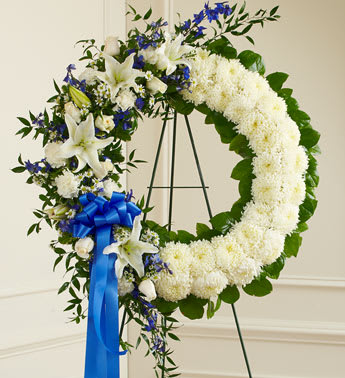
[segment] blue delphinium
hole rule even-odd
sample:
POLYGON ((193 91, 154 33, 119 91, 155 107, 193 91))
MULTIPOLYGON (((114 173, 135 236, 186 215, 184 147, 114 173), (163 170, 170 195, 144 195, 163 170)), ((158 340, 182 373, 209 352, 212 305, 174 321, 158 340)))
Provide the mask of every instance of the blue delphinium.
POLYGON ((74 84, 74 82, 72 76, 72 70, 76 70, 76 66, 73 64, 69 64, 66 69, 67 71, 67 73, 64 79, 62 80, 65 82, 70 84, 74 84))
POLYGON ((205 15, 204 14, 204 10, 201 10, 200 13, 196 14, 194 14, 194 17, 193 22, 197 25, 201 23, 204 19, 205 15))
POLYGON ((32 124, 36 125, 38 127, 44 127, 44 118, 43 113, 39 113, 39 114, 32 122, 32 124))
POLYGON ((140 110, 142 110, 143 106, 144 108, 145 103, 144 99, 140 97, 138 97, 135 102, 136 107, 140 110))
POLYGON ((25 168, 31 173, 37 173, 41 171, 42 169, 42 167, 40 167, 38 162, 34 163, 31 163, 30 160, 26 160, 28 161, 25 161, 25 168))

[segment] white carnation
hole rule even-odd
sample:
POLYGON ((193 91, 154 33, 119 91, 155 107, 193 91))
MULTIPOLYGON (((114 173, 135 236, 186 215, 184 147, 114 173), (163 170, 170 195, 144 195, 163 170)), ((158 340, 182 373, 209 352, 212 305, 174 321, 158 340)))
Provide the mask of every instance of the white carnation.
POLYGON ((112 195, 113 192, 117 192, 121 191, 121 188, 118 183, 112 180, 113 179, 108 179, 103 182, 103 186, 104 190, 101 194, 110 199, 112 195))
POLYGON ((61 145, 64 144, 61 142, 51 142, 46 145, 44 150, 46 159, 49 164, 54 168, 58 168, 64 166, 66 163, 66 159, 64 158, 59 154, 61 145))
POLYGON ((65 113, 71 116, 76 123, 80 123, 81 119, 81 111, 72 103, 74 102, 69 102, 64 105, 64 107, 65 113))
POLYGON ((55 179, 55 182, 57 186, 57 190, 58 194, 65 198, 70 198, 77 197, 78 193, 78 189, 80 181, 77 176, 76 176, 71 172, 67 170, 61 175, 59 176, 55 179))
POLYGON ((244 210, 242 218, 242 222, 248 222, 260 226, 267 228, 271 227, 272 221, 272 216, 273 208, 265 203, 259 202, 257 203, 249 202, 244 210))
POLYGON ((136 96, 129 90, 125 89, 120 91, 116 98, 116 102, 120 108, 124 111, 135 106, 136 96))
POLYGON ((126 279, 125 276, 122 276, 118 281, 118 292, 119 296, 124 296, 129 293, 131 293, 134 289, 134 284, 126 279))
POLYGON ((86 84, 91 85, 95 84, 96 83, 97 75, 97 71, 89 67, 88 66, 79 76, 79 81, 81 81, 85 80, 86 84))

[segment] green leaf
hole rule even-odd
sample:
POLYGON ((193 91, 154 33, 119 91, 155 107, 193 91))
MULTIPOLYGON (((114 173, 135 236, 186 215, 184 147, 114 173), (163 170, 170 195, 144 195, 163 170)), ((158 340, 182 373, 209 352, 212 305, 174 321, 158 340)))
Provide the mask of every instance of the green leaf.
POLYGON ((306 197, 303 203, 300 205, 299 210, 299 218, 300 222, 306 222, 314 213, 316 209, 318 201, 316 200, 314 195, 307 191, 306 196, 306 197))
POLYGON ((234 218, 232 217, 230 212, 228 210, 227 212, 223 212, 218 214, 212 218, 211 217, 210 223, 212 224, 213 228, 220 232, 224 234, 228 232, 232 227, 235 222, 234 218))
POLYGON ((53 272, 54 272, 56 267, 61 261, 63 257, 64 256, 58 256, 56 260, 55 261, 53 268, 53 272))
POLYGON ((36 223, 32 225, 31 225, 28 230, 27 232, 27 236, 29 236, 35 229, 37 225, 36 223))
POLYGON ((80 290, 80 284, 77 278, 74 278, 72 281, 73 286, 78 290, 80 290))
POLYGON ((177 237, 179 242, 183 243, 188 244, 192 241, 195 240, 195 236, 192 234, 184 230, 178 230, 177 233, 177 237))
POLYGON ((25 171, 26 169, 26 168, 22 166, 17 166, 19 167, 16 167, 12 169, 11 170, 15 173, 21 173, 25 171))
POLYGON ((143 18, 145 20, 149 19, 152 13, 152 8, 150 8, 145 14, 143 18))
POLYGON ((69 282, 66 282, 64 283, 63 284, 60 288, 59 287, 58 294, 60 294, 68 288, 69 284, 69 282))
POLYGON ((157 308, 159 312, 160 312, 163 314, 170 314, 175 311, 179 304, 176 302, 171 302, 167 301, 162 298, 157 298, 153 303, 157 308))
POLYGON ((182 314, 188 318, 193 320, 196 319, 200 319, 203 317, 204 311, 204 306, 207 301, 202 300, 192 295, 191 295, 184 299, 179 302, 179 307, 182 314))
POLYGON ((172 107, 179 113, 185 115, 189 115, 194 109, 194 104, 185 100, 178 94, 172 94, 169 96, 169 100, 172 107))
POLYGON ((264 270, 270 278, 277 279, 278 279, 281 271, 284 267, 285 263, 285 256, 283 253, 276 261, 271 264, 264 267, 264 270))
POLYGON ((27 126, 31 127, 31 123, 26 119, 22 117, 17 117, 18 120, 26 126, 27 126))
POLYGON ((55 80, 53 80, 55 89, 60 95, 61 91, 55 80))
POLYGON ((253 176, 252 169, 253 171, 252 164, 252 160, 251 158, 247 158, 245 159, 240 161, 233 169, 230 177, 236 180, 241 180, 245 177, 249 176, 253 176))
POLYGON ((318 142, 320 138, 320 133, 312 128, 313 127, 305 127, 307 128, 303 128, 300 130, 301 134, 300 144, 308 148, 310 148, 316 145, 318 142))
POLYGON ((298 234, 300 233, 291 233, 293 234, 287 236, 285 239, 284 250, 284 254, 288 257, 294 256, 296 257, 298 253, 299 247, 300 247, 302 242, 302 237, 298 234))
POLYGON ((253 39, 254 38, 252 38, 249 36, 245 36, 245 37, 251 44, 255 45, 255 43, 253 39))
POLYGON ((239 299, 240 295, 239 291, 236 286, 227 286, 220 295, 220 299, 224 302, 229 304, 233 304, 234 303, 239 299))
POLYGON ((251 282, 251 283, 243 287, 243 290, 249 295, 256 296, 260 297, 268 295, 272 290, 273 289, 272 285, 269 280, 268 280, 264 277, 259 277, 255 279, 251 282))
POLYGON ((230 151, 233 151, 245 158, 247 157, 254 156, 254 154, 250 147, 247 138, 243 135, 241 134, 237 134, 231 142, 229 148, 230 151))
POLYGON ((263 58, 258 54, 250 50, 244 50, 238 55, 238 59, 240 59, 240 61, 248 70, 252 71, 257 72, 262 75, 265 73, 265 66, 263 60, 263 58))
POLYGON ((180 341, 179 337, 172 333, 168 333, 168 336, 172 339, 178 341, 180 341))
POLYGON ((276 72, 267 76, 266 78, 268 81, 270 86, 274 91, 278 92, 282 87, 284 83, 287 79, 289 76, 288 74, 281 72, 276 72))

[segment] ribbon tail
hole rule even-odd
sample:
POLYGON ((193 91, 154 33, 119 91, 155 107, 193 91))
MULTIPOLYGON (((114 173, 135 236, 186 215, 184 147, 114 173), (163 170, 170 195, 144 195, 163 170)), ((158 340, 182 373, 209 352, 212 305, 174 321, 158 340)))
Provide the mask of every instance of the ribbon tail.
POLYGON ((92 267, 89 300, 89 307, 87 337, 87 343, 85 367, 85 378, 120 378, 119 343, 118 304, 117 279, 115 275, 114 265, 116 257, 115 255, 104 255, 103 250, 111 241, 111 226, 105 226, 96 229, 96 248, 92 267))

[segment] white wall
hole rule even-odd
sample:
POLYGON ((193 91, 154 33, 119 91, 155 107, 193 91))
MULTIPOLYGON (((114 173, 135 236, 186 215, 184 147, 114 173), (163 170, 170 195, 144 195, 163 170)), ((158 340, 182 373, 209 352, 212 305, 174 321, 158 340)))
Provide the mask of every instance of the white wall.
POLYGON ((0 150, 1 158, 1 196, 2 200, 0 286, 0 377, 5 378, 81 378, 84 370, 85 325, 66 324, 67 315, 61 311, 66 307, 64 298, 57 295, 57 289, 63 281, 61 268, 57 273, 51 272, 55 254, 47 247, 49 242, 56 234, 47 228, 38 236, 26 237, 26 229, 35 221, 31 211, 39 205, 38 198, 39 188, 25 184, 24 174, 16 175, 8 170, 15 165, 20 150, 24 159, 39 160, 42 155, 41 145, 26 138, 23 143, 14 133, 21 127, 16 116, 26 116, 29 109, 36 115, 44 108, 46 99, 54 94, 53 77, 59 84, 64 77, 66 65, 77 62, 81 52, 80 48, 74 48, 75 41, 93 37, 101 44, 106 34, 114 33, 122 37, 125 29, 124 1, 114 0, 72 0, 48 1, 42 0, 20 1, 1 1, 1 85, 2 145, 0 150))
MULTIPOLYGON (((344 378, 345 328, 345 261, 343 238, 345 202, 343 198, 345 190, 344 161, 344 90, 345 32, 342 19, 345 12, 345 1, 333 0, 326 4, 320 0, 281 1, 281 21, 256 30, 253 34, 256 41, 255 50, 264 56, 268 73, 281 70, 290 74, 287 85, 292 87, 302 109, 311 115, 313 125, 322 135, 320 143, 323 152, 319 167, 321 182, 318 190, 319 204, 316 214, 309 224, 311 229, 304 234, 304 240, 298 258, 289 260, 280 280, 273 282, 275 292, 264 298, 252 298, 244 294, 236 305, 242 327, 254 378, 344 378)), ((230 306, 224 306, 213 320, 192 321, 181 318, 185 325, 179 332, 183 342, 174 344, 176 360, 184 378, 246 377, 246 371, 231 312, 230 306)), ((222 146, 212 127, 203 124, 203 117, 193 113, 191 120, 206 183, 210 186, 209 193, 214 213, 227 209, 238 197, 237 183, 229 179, 231 170, 239 159, 222 146)), ((133 188, 138 198, 146 192, 161 124, 159 119, 142 123, 129 149, 138 148, 137 155, 151 163, 141 167, 140 174, 128 175, 128 188, 133 188)), ((196 221, 208 221, 201 191, 175 191, 174 228, 194 229, 196 221)), ((204 0, 137 0, 130 2, 142 13, 151 3, 157 15, 163 15, 168 21, 177 20, 175 13, 180 12, 182 19, 190 17, 202 8, 204 0)), ((178 126, 178 149, 176 185, 199 185, 198 178, 181 116, 178 126)), ((143 360, 142 351, 130 355, 129 368, 130 377, 152 378, 151 360, 143 360)), ((167 196, 156 190, 152 203, 157 206, 150 217, 163 223, 167 221, 167 196)), ((169 140, 165 144, 165 150, 158 173, 157 185, 168 185, 169 140)), ((248 0, 250 9, 272 7, 280 2, 271 0, 248 0)), ((238 38, 232 38, 239 51, 252 46, 238 38)), ((136 340, 136 326, 131 326, 129 332, 132 343, 136 340)))

